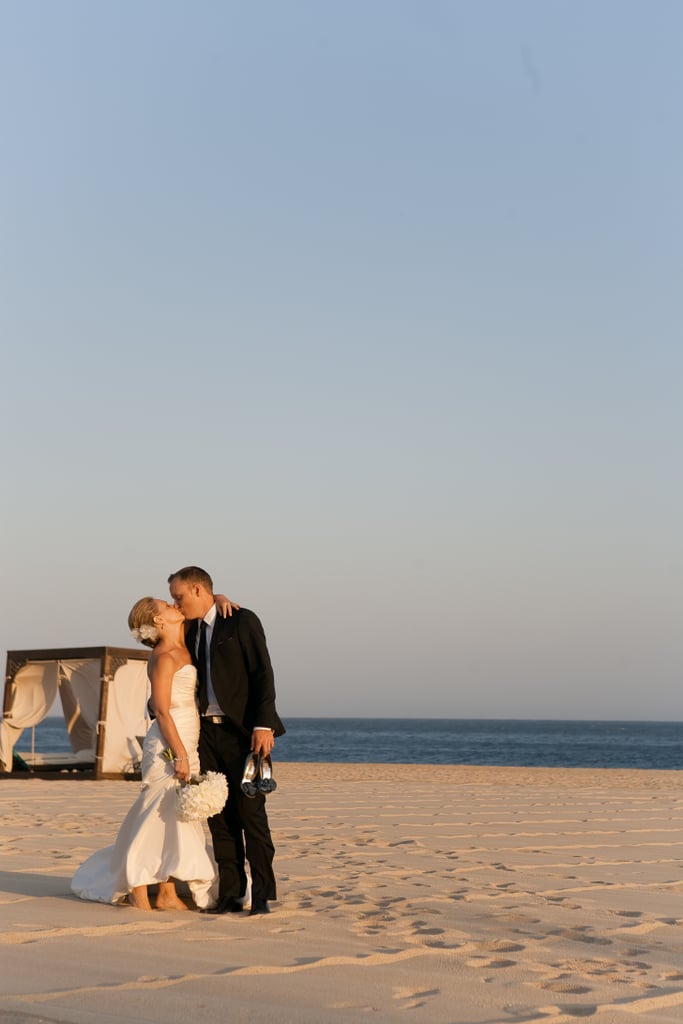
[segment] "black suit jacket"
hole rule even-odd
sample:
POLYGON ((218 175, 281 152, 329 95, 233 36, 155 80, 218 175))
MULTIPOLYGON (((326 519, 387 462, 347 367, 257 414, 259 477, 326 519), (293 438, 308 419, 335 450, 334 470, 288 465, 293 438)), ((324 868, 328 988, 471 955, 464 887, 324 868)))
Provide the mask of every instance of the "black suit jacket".
MULTIPOLYGON (((244 735, 250 735, 255 726, 270 727, 278 737, 286 731, 276 711, 274 676, 263 628, 259 619, 251 610, 241 608, 228 617, 216 616, 212 633, 210 653, 211 679, 217 699, 225 715, 244 735)), ((186 630, 186 643, 196 666, 196 645, 199 620, 194 620, 186 630)), ((200 713, 206 709, 202 704, 206 697, 200 693, 200 713)))

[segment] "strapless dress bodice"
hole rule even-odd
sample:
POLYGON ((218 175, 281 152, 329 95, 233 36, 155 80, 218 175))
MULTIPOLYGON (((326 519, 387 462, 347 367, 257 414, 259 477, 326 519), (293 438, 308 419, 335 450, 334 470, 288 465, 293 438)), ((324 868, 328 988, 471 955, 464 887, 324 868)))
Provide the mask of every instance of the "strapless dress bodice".
POLYGON ((194 709, 196 705, 196 695, 197 673, 196 669, 193 665, 189 664, 182 667, 175 672, 172 683, 170 710, 194 709))

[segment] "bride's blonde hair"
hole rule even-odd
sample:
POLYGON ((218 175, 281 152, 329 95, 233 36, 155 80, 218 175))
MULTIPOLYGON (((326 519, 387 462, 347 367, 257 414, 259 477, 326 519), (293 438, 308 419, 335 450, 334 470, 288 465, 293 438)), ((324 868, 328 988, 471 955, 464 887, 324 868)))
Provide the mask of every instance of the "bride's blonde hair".
POLYGON ((160 638, 160 632, 154 624, 154 619, 158 614, 156 598, 146 596, 137 601, 131 610, 128 617, 128 626, 134 638, 144 645, 154 649, 160 638))

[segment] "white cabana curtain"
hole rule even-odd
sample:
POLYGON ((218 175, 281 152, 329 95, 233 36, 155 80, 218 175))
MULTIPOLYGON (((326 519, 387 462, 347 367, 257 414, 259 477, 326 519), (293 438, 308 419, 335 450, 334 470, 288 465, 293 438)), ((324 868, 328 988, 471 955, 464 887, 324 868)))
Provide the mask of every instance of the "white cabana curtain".
POLYGON ((13 748, 24 729, 38 724, 48 714, 56 699, 59 684, 58 671, 58 662, 31 663, 23 667, 17 672, 14 682, 14 690, 11 708, 0 723, 0 759, 6 771, 11 771, 13 759, 13 748))
POLYGON ((150 690, 147 674, 147 662, 131 660, 117 669, 108 690, 105 726, 105 740, 101 770, 105 773, 118 773, 127 770, 141 759, 141 746, 136 737, 144 737, 150 725, 147 713, 147 701, 150 690))
POLYGON ((68 661, 59 661, 60 686, 59 691, 65 721, 73 753, 90 753, 94 759, 97 740, 97 728, 100 706, 101 680, 101 660, 88 660, 68 661))

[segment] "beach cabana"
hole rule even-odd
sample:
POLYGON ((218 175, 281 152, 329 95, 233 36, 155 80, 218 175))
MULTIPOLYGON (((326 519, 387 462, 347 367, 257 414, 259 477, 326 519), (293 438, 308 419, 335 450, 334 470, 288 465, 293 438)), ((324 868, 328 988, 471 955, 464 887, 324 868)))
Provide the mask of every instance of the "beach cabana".
POLYGON ((92 768, 96 778, 120 778, 134 773, 141 757, 140 737, 144 737, 149 725, 146 706, 150 690, 146 671, 149 654, 143 651, 114 647, 91 647, 47 650, 8 651, 3 710, 0 726, 0 771, 11 772, 14 758, 13 749, 23 730, 37 725, 51 712, 58 699, 73 754, 22 756, 33 768, 71 767, 92 768))

